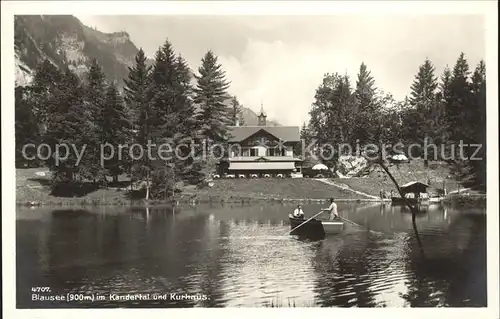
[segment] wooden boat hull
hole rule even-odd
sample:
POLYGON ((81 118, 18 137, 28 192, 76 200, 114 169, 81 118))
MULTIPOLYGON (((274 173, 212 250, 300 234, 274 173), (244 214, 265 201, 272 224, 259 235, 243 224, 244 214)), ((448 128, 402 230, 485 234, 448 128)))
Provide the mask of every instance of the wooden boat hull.
POLYGON ((310 238, 321 239, 328 235, 338 234, 338 233, 342 232, 344 224, 343 222, 333 221, 323 221, 315 219, 311 220, 299 227, 298 226, 305 222, 308 219, 299 219, 289 216, 290 224, 291 229, 297 228, 290 233, 293 235, 297 235, 306 237, 310 238))

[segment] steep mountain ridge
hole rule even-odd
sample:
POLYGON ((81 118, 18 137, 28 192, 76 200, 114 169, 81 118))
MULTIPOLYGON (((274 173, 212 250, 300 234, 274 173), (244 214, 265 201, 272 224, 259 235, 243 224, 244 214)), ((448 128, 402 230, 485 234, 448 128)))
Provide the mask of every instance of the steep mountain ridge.
POLYGON ((39 62, 47 59, 60 68, 68 65, 77 75, 82 76, 88 69, 87 64, 92 58, 96 58, 101 65, 108 80, 116 82, 120 87, 123 83, 123 79, 128 75, 128 68, 133 62, 138 49, 130 40, 129 36, 126 32, 104 33, 84 25, 75 17, 66 15, 32 16, 15 16, 15 39, 16 81, 16 85, 22 85, 33 76, 33 72, 39 62))
MULTIPOLYGON (((129 34, 123 31, 109 33, 105 33, 90 27, 86 26, 75 17, 70 15, 16 15, 14 22, 15 66, 15 86, 25 86, 31 83, 36 68, 39 63, 47 59, 60 69, 67 66, 80 77, 82 78, 88 70, 88 64, 94 57, 99 62, 108 81, 116 83, 120 89, 124 84, 123 79, 129 75, 128 67, 133 65, 135 57, 139 50, 131 40, 129 34)), ((246 125, 254 125, 258 123, 257 114, 249 108, 242 107, 242 111, 246 125)), ((280 125, 268 120, 270 126, 280 125)), ((148 61, 149 65, 153 63, 152 59, 148 61)))

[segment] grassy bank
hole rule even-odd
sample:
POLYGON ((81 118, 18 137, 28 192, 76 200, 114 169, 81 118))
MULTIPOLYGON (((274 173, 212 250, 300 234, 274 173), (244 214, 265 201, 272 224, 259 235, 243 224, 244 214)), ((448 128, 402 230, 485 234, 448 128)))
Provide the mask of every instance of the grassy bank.
MULTIPOLYGON (((312 179, 278 179, 271 178, 267 179, 249 179, 215 180, 213 187, 199 188, 192 186, 186 186, 181 193, 167 200, 151 200, 147 202, 148 205, 162 205, 174 202, 185 203, 208 203, 212 202, 239 203, 246 203, 262 201, 324 201, 328 198, 333 197, 339 201, 374 201, 366 196, 312 179)), ((50 194, 50 177, 35 176, 35 172, 46 171, 43 169, 16 169, 16 204, 22 205, 74 206, 101 205, 121 205, 144 206, 146 202, 142 200, 131 200, 128 194, 129 192, 126 181, 123 187, 114 187, 97 189, 79 197, 60 197, 50 194)), ((385 191, 396 190, 390 179, 367 177, 366 178, 334 179, 335 184, 347 186, 351 189, 375 196, 379 196, 381 188, 385 191)), ((470 195, 452 195, 445 202, 456 205, 469 205, 474 206, 485 205, 485 195, 472 194, 470 195)), ((446 181, 448 190, 457 189, 460 185, 455 180, 446 181)), ((430 185, 437 188, 442 181, 430 185)), ((402 183, 411 178, 407 177, 402 183)))
MULTIPOLYGON (((463 188, 460 182, 453 177, 453 173, 449 164, 442 162, 432 162, 426 167, 422 159, 415 159, 408 163, 396 164, 389 164, 388 169, 400 185, 413 181, 419 181, 430 185, 429 192, 436 193, 436 190, 445 187, 448 192, 456 189, 463 188)), ((376 167, 369 175, 365 177, 345 179, 334 179, 334 183, 344 184, 353 189, 375 196, 380 196, 380 191, 390 192, 392 190, 396 193, 396 188, 388 176, 380 167, 376 167)))
MULTIPOLYGON (((149 200, 147 205, 160 205, 175 202, 226 202, 283 201, 323 200, 332 197, 341 200, 365 200, 364 196, 310 179, 252 179, 216 180, 214 187, 200 188, 192 186, 185 187, 181 194, 167 200, 149 200)), ((45 169, 16 169, 16 204, 22 205, 78 206, 95 205, 145 205, 144 200, 131 200, 127 195, 129 191, 127 187, 113 187, 97 189, 78 197, 61 197, 52 195, 50 189, 50 177, 36 176, 36 172, 45 171, 45 169)))
MULTIPOLYGON (((380 196, 380 191, 390 192, 391 190, 397 195, 397 190, 392 181, 388 177, 387 179, 381 178, 373 178, 367 177, 365 178, 358 178, 342 179, 336 178, 332 179, 336 184, 348 186, 349 188, 366 193, 370 195, 376 196, 380 196)), ((463 188, 458 181, 452 180, 445 180, 445 183, 447 191, 455 190, 461 188, 463 188)), ((436 192, 436 189, 443 187, 443 182, 442 181, 438 182, 431 182, 429 191, 431 194, 436 192)), ((403 181, 397 180, 400 186, 410 181, 412 181, 407 178, 402 180, 403 181)))
POLYGON ((312 199, 326 199, 332 197, 339 199, 365 200, 367 197, 346 190, 311 179, 293 179, 289 178, 283 179, 278 179, 271 178, 267 179, 249 179, 219 180, 215 181, 215 185, 211 188, 199 189, 192 191, 187 189, 182 193, 186 196, 191 196, 195 199, 213 197, 223 199, 228 201, 234 198, 255 198, 267 200, 289 200, 312 199))
POLYGON ((457 195, 451 195, 446 198, 443 203, 451 206, 462 207, 469 208, 467 207, 476 208, 486 208, 486 195, 482 194, 474 193, 476 194, 462 195, 463 194, 457 195))

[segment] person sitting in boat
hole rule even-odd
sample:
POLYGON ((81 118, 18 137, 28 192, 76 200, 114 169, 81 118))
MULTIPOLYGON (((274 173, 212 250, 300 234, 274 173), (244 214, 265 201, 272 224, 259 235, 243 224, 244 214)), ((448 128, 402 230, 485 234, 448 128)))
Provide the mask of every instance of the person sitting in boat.
POLYGON ((329 217, 330 220, 334 220, 340 218, 340 217, 337 210, 337 205, 334 201, 334 198, 330 198, 330 206, 327 208, 321 209, 324 211, 328 211, 330 216, 329 217))
POLYGON ((294 210, 293 215, 294 218, 303 219, 304 217, 304 213, 303 213, 301 205, 298 205, 296 209, 294 210))

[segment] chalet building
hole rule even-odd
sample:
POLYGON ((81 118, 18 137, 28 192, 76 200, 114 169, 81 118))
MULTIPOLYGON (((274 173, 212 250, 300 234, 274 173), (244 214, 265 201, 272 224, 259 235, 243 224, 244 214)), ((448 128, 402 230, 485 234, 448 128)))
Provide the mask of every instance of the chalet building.
POLYGON ((229 146, 228 151, 228 156, 221 164, 222 169, 221 173, 250 176, 255 174, 261 176, 267 174, 274 176, 281 174, 284 176, 289 176, 293 173, 300 173, 302 160, 294 152, 300 144, 300 130, 298 126, 266 126, 266 114, 261 106, 261 111, 258 117, 258 126, 239 126, 237 122, 235 126, 230 126, 229 129, 230 136, 228 142, 229 146))

